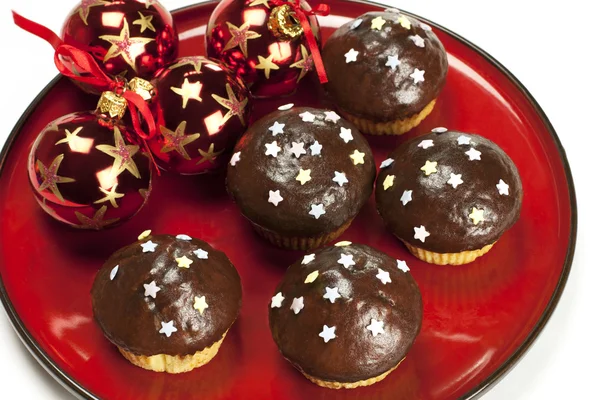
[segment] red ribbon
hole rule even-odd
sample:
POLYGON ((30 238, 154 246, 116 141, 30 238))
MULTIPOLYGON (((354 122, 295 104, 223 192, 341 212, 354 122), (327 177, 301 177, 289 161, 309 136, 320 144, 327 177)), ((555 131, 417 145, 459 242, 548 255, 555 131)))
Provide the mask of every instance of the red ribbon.
POLYGON ((325 16, 329 15, 330 11, 329 5, 325 4, 320 4, 311 10, 306 10, 301 7, 301 0, 270 0, 274 5, 279 6, 287 4, 292 8, 302 27, 307 40, 307 41, 320 82, 323 84, 328 82, 327 76, 318 45, 307 17, 316 15, 325 16))

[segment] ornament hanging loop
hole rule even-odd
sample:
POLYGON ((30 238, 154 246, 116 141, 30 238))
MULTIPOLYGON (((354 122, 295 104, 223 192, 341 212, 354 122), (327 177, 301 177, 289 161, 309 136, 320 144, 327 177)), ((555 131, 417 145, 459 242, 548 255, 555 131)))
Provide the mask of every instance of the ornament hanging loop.
POLYGON ((273 8, 270 14, 267 26, 272 34, 280 40, 294 40, 301 36, 303 32, 303 28, 295 14, 292 8, 289 4, 285 4, 273 8))

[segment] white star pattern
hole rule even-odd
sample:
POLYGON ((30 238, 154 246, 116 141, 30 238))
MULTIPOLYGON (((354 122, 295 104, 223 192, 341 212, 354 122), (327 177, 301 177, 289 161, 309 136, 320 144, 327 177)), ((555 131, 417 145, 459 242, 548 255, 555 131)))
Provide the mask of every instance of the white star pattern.
POLYGON ((470 161, 477 160, 481 160, 481 152, 473 148, 471 148, 464 154, 468 155, 470 161))
POLYGON ((153 241, 149 241, 142 244, 141 243, 142 251, 143 253, 150 252, 155 252, 155 250, 158 245, 158 244, 151 242, 153 241))
POLYGON ((496 186, 500 195, 504 195, 508 196, 509 194, 509 185, 502 180, 501 178, 496 186))
POLYGON ((326 111, 324 112, 325 116, 325 121, 332 121, 333 123, 337 123, 337 121, 341 118, 336 112, 332 111, 326 111))
POLYGON ((469 137, 462 135, 458 137, 457 140, 458 145, 469 145, 471 140, 469 137))
POLYGON ((170 337, 173 333, 177 331, 177 328, 175 328, 173 319, 167 323, 161 322, 161 328, 158 332, 166 335, 164 336, 170 337))
POLYGON ((388 283, 391 283, 391 280, 389 272, 385 271, 380 268, 378 268, 378 273, 376 276, 384 285, 388 283))
POLYGON ((145 292, 144 291, 144 296, 149 296, 153 298, 156 298, 156 294, 161 290, 158 286, 157 287, 155 281, 153 281, 149 283, 151 284, 143 284, 145 292))
POLYGON ((324 205, 323 204, 313 205, 315 204, 311 205, 311 211, 308 213, 313 216, 314 216, 315 219, 319 219, 320 217, 326 213, 324 209, 324 205))
POLYGON ((429 139, 428 140, 424 140, 419 143, 418 146, 424 149, 435 146, 434 145, 433 140, 429 139))
POLYGON ((356 19, 352 24, 350 28, 354 30, 355 29, 359 27, 363 21, 363 20, 359 18, 360 19, 356 19))
POLYGON ((323 146, 317 141, 316 141, 310 146, 311 154, 312 156, 321 155, 321 151, 323 146))
POLYGON ((432 128, 431 132, 438 133, 443 133, 448 131, 448 129, 444 127, 437 127, 433 129, 432 128))
POLYGON ((298 115, 302 118, 303 123, 304 122, 314 122, 315 120, 315 115, 307 111, 304 112, 298 115))
POLYGON ((276 120, 273 125, 267 129, 273 134, 271 135, 276 136, 279 134, 283 134, 283 129, 285 126, 285 124, 278 123, 276 120))
POLYGON ((291 310, 297 315, 304 307, 304 301, 303 297, 298 297, 300 298, 294 298, 290 307, 291 310))
POLYGON ((328 300, 332 303, 336 303, 335 302, 336 299, 341 298, 341 295, 339 294, 338 287, 330 288, 331 287, 327 287, 325 288, 326 292, 323 296, 323 298, 328 300))
POLYGON ((344 55, 345 57, 346 63, 355 62, 357 61, 358 51, 357 51, 352 48, 344 55))
POLYGON ((315 253, 307 255, 304 256, 302 261, 301 264, 307 264, 311 262, 315 259, 315 253))
POLYGON ((371 319, 371 323, 365 328, 370 331, 371 331, 373 336, 377 336, 378 334, 382 334, 384 333, 383 326, 383 321, 379 321, 375 319, 371 319))
POLYGON ((274 206, 278 206, 278 205, 283 199, 283 198, 280 194, 280 190, 273 191, 269 190, 269 197, 268 202, 274 205, 274 206))
POLYGON ((265 155, 270 155, 274 157, 277 157, 278 152, 281 150, 276 141, 271 142, 273 143, 269 143, 265 144, 266 150, 265 155))
POLYGON ((184 234, 178 234, 175 239, 187 241, 191 241, 193 239, 189 236, 184 234))
POLYGON ((293 103, 289 103, 278 107, 278 110, 285 111, 290 110, 294 105, 293 103))
POLYGON ((420 227, 414 227, 414 233, 415 231, 414 238, 418 240, 419 240, 424 243, 426 238, 429 236, 430 236, 430 234, 422 224, 420 227))
POLYGON ((402 271, 406 273, 406 272, 410 271, 410 269, 407 264, 404 260, 397 260, 397 267, 402 271))
POLYGON ((393 164, 394 160, 395 159, 389 158, 388 158, 381 163, 380 168, 386 168, 393 164))
POLYGON ((347 269, 351 266, 355 265, 355 263, 353 259, 353 255, 349 254, 346 254, 342 253, 339 260, 337 262, 342 265, 347 269))
POLYGON ((425 43, 424 38, 418 35, 411 35, 413 36, 409 36, 408 38, 413 41, 414 44, 418 47, 423 48, 425 47, 425 43))
POLYGON ((339 184, 339 186, 343 186, 346 183, 348 183, 348 179, 346 177, 345 173, 336 171, 334 171, 334 175, 333 182, 335 182, 339 184))
POLYGON ((272 297, 271 302, 271 308, 280 308, 282 305, 282 303, 285 298, 280 291, 274 296, 272 297))
POLYGON ((304 143, 302 142, 296 143, 298 142, 292 142, 292 147, 290 148, 290 152, 294 154, 296 158, 299 158, 302 154, 306 154, 306 150, 304 148, 304 143))
POLYGON ((204 250, 200 249, 198 249, 192 252, 198 259, 208 259, 208 252, 204 250))
POLYGON ((240 161, 241 157, 241 152, 237 152, 233 154, 231 159, 230 161, 230 165, 233 166, 234 166, 240 161))
POLYGON ((456 189, 458 185, 464 183, 462 179, 461 180, 462 174, 455 174, 451 173, 451 177, 450 178, 447 182, 448 184, 452 185, 453 188, 456 189))
POLYGON ((348 143, 353 140, 353 136, 350 129, 342 127, 341 128, 339 136, 343 139, 345 143, 348 143))
POLYGON ((335 331, 336 327, 335 326, 331 327, 326 326, 325 324, 321 333, 319 333, 319 336, 323 338, 324 342, 326 343, 335 338, 336 338, 335 331))
POLYGON ((404 206, 411 201, 412 201, 412 190, 405 190, 402 195, 400 199, 403 205, 404 206))
POLYGON ((387 56, 387 60, 385 66, 388 66, 393 71, 399 66, 401 62, 400 61, 398 58, 398 55, 393 55, 395 56, 387 56))
POLYGON ((110 272, 109 277, 111 281, 114 280, 115 277, 119 269, 119 265, 116 265, 110 272))
POLYGON ((413 73, 409 75, 413 80, 414 84, 418 84, 419 82, 423 82, 425 81, 424 76, 425 71, 424 70, 420 70, 417 68, 416 67, 413 73))

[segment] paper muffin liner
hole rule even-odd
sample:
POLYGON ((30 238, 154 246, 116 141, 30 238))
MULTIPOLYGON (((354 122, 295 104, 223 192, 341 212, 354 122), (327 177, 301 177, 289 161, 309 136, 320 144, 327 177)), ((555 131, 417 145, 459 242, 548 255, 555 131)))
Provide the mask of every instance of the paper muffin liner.
POLYGON ((493 246, 495 242, 485 246, 483 248, 474 250, 469 250, 457 253, 437 253, 420 248, 412 245, 403 240, 403 242, 412 254, 421 260, 432 264, 441 265, 463 265, 472 262, 477 258, 487 253, 493 246))
POLYGON ((351 224, 354 218, 352 218, 347 222, 335 231, 314 237, 284 236, 269 230, 267 230, 252 222, 253 227, 259 235, 267 240, 274 245, 289 250, 300 250, 304 251, 316 248, 324 245, 334 240, 342 234, 351 224))
POLYGON ((301 371, 304 376, 312 382, 319 386, 331 389, 352 389, 360 387, 369 386, 378 382, 384 379, 400 365, 404 359, 397 364, 393 367, 380 375, 367 379, 354 382, 342 382, 328 381, 322 380, 318 378, 307 374, 303 371, 301 371))
POLYGON ((386 122, 375 122, 371 120, 357 117, 347 113, 340 111, 343 117, 355 124, 363 134, 380 135, 400 135, 409 131, 420 124, 432 111, 436 103, 437 99, 433 99, 422 111, 407 118, 386 122))
POLYGON ((205 365, 215 357, 227 333, 227 330, 223 335, 221 339, 210 346, 193 354, 184 356, 176 355, 159 354, 150 356, 136 355, 117 346, 121 354, 129 361, 133 364, 139 367, 157 372, 165 372, 173 374, 188 372, 198 367, 205 365))

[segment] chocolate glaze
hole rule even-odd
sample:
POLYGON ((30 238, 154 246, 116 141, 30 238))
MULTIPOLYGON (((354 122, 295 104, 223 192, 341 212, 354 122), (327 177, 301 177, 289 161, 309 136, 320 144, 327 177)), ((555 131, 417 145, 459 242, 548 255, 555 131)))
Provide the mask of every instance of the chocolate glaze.
POLYGON ((377 250, 363 244, 352 244, 344 247, 333 246, 315 252, 315 259, 307 264, 302 264, 302 258, 290 266, 274 294, 281 292, 285 298, 280 308, 272 308, 269 304, 269 318, 272 335, 283 356, 297 368, 312 376, 328 381, 343 382, 354 382, 377 376, 394 367, 405 357, 420 330, 423 307, 419 289, 411 275, 399 269, 396 260, 377 250), (326 343, 319 335, 324 325, 335 326, 335 338, 326 343), (383 322, 383 332, 375 336, 366 327, 371 324, 371 318, 383 322), (326 293, 326 287, 332 288, 337 287, 341 298, 337 298, 334 303, 322 296, 326 293), (303 296, 304 307, 297 315, 290 309, 293 299, 303 296), (352 255, 355 263, 347 269, 338 262, 342 254, 352 255), (391 283, 384 284, 376 277, 379 269, 389 272, 391 283), (306 276, 318 270, 320 275, 311 283, 305 283, 306 276))
POLYGON ((381 169, 376 186, 377 208, 390 230, 399 238, 415 246, 438 253, 455 253, 467 250, 479 249, 494 242, 518 220, 522 199, 522 186, 516 167, 504 151, 492 142, 480 136, 453 131, 443 133, 432 133, 417 137, 400 145, 390 156, 394 161, 391 166, 381 169), (423 225, 430 234, 424 242, 414 238, 414 228, 423 225), (470 216, 473 207, 484 210, 484 221, 474 224, 470 216), (420 169, 428 161, 437 162, 437 172, 428 176, 420 169), (509 195, 501 195, 496 186, 501 178, 509 187, 509 195), (454 188, 448 182, 452 174, 460 174, 463 183, 454 188), (466 154, 472 147, 481 153, 480 160, 470 160, 466 154), (403 206, 400 200, 405 190, 412 190, 412 200, 403 206), (394 185, 384 190, 383 183, 388 175, 395 175, 394 185), (470 138, 470 144, 458 145, 458 138, 463 135, 470 138), (432 140, 434 145, 425 149, 418 146, 424 140, 432 140))
POLYGON ((189 241, 178 239, 170 235, 158 235, 149 237, 118 250, 105 263, 95 278, 92 290, 92 300, 94 315, 105 335, 112 343, 134 354, 147 356, 159 354, 186 355, 200 351, 218 341, 238 316, 241 305, 241 287, 239 275, 225 254, 214 249, 206 242, 196 239, 189 241), (205 296, 208 306, 201 315, 194 307, 194 296, 205 296), (161 321, 167 323, 172 320, 177 330, 169 337, 160 333, 161 321), (144 285, 154 281, 160 289, 154 298, 145 295, 144 285), (185 256, 193 261, 188 269, 179 267, 175 258, 185 256), (141 244, 150 240, 158 245, 154 252, 142 252, 141 244), (208 252, 208 259, 199 259, 192 251, 202 249, 208 252), (118 264, 119 268, 114 280, 109 280, 110 272, 118 264))
POLYGON ((383 122, 406 118, 420 112, 424 107, 438 96, 445 82, 448 66, 447 56, 443 46, 437 37, 432 31, 424 29, 419 21, 411 17, 406 17, 411 23, 410 29, 406 29, 397 21, 401 15, 397 11, 390 10, 383 12, 369 12, 343 25, 335 31, 325 44, 322 54, 329 81, 325 87, 335 103, 343 112, 378 122, 383 122), (410 76, 416 68, 425 71, 424 77, 425 81, 415 84, 410 76), (381 17, 387 21, 380 30, 371 30, 371 21, 377 17, 381 17), (387 56, 398 56, 401 64, 393 70, 386 65, 387 56), (345 54, 351 49, 358 51, 357 62, 346 63, 345 54), (417 35, 424 39, 425 47, 419 47, 408 37, 417 35), (363 20, 358 27, 352 29, 353 23, 359 19, 363 20))
POLYGON ((244 216, 261 227, 284 235, 309 237, 334 231, 356 215, 371 194, 375 176, 375 166, 369 145, 354 125, 342 118, 337 121, 325 120, 324 110, 304 107, 300 107, 285 111, 275 111, 253 124, 237 143, 233 153, 240 152, 240 159, 234 166, 228 165, 227 183, 229 191, 244 216), (293 142, 303 142, 306 153, 297 158, 290 151, 293 142), (301 168, 311 170, 311 180, 302 185, 296 178, 301 168), (281 148, 277 157, 267 156, 265 144, 274 142, 281 148), (317 219, 310 215, 311 204, 322 204, 326 212, 317 219), (270 190, 279 190, 283 200, 276 206, 268 202, 270 190), (344 172, 349 182, 342 186, 332 181, 335 171, 344 172), (365 154, 364 164, 355 165, 350 156, 356 149, 365 154), (283 133, 275 136, 267 129, 277 122, 285 125, 283 133), (341 127, 350 129, 353 139, 347 143, 340 137, 341 127), (304 122, 299 115, 307 111, 315 115, 315 122, 304 122), (317 141, 322 145, 321 155, 313 156, 310 147, 317 141))

